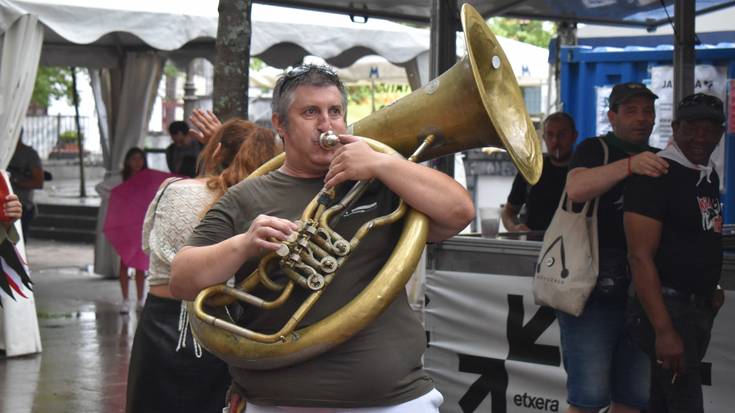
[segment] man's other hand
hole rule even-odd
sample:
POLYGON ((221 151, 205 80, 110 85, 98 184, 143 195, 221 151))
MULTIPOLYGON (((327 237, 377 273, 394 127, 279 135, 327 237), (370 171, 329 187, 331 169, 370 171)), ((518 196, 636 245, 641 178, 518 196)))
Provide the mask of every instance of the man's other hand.
POLYGON ((672 329, 670 330, 656 335, 655 345, 656 357, 657 362, 663 369, 670 370, 674 373, 679 374, 685 370, 684 355, 684 348, 682 340, 676 331, 672 329))
POLYGON ((630 163, 630 172, 640 175, 645 175, 653 177, 657 177, 666 174, 668 171, 668 163, 667 161, 651 152, 646 151, 631 157, 629 161, 630 163))
POLYGON ((505 229, 507 229, 509 233, 510 232, 527 232, 531 231, 529 227, 524 224, 517 224, 505 229))
POLYGON ((345 181, 358 181, 367 180, 376 177, 378 171, 384 161, 390 158, 390 155, 375 151, 363 140, 357 136, 349 135, 339 135, 342 146, 337 149, 334 157, 331 162, 329 170, 324 179, 326 187, 331 188, 345 181))

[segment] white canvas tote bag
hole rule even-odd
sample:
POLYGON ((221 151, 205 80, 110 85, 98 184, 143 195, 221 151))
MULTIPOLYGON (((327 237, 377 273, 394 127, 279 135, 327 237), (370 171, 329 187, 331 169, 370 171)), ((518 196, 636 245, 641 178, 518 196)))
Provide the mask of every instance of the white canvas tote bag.
MULTIPOLYGON (((533 285, 535 304, 548 306, 578 317, 582 312, 588 298, 596 284, 599 270, 599 255, 597 225, 597 214, 599 197, 586 202, 580 212, 575 212, 565 190, 550 224, 544 235, 542 247, 536 264, 533 285), (592 214, 587 214, 592 207, 592 214)), ((604 140, 600 139, 604 153, 604 166, 608 161, 608 148, 604 140)))

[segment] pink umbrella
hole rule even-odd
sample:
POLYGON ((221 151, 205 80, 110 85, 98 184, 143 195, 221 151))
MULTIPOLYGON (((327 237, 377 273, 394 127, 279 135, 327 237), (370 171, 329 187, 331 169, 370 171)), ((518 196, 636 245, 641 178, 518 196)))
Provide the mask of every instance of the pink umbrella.
POLYGON ((121 258, 124 265, 144 271, 148 269, 149 261, 148 257, 142 250, 141 246, 142 230, 145 214, 161 183, 167 178, 176 175, 152 169, 144 169, 122 183, 114 187, 111 191, 107 212, 103 229, 104 233, 121 258))

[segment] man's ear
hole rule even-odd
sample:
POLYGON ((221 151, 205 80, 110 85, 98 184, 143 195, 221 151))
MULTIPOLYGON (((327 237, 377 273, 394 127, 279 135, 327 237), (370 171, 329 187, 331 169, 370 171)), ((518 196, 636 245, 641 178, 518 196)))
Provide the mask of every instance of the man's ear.
MULTIPOLYGON (((671 122, 671 124, 672 132, 676 132, 678 129, 680 125, 680 122, 676 120, 675 120, 671 122)), ((673 137, 672 135, 672 139, 673 141, 673 137)))
POLYGON ((617 115, 615 111, 609 110, 607 113, 607 117, 610 124, 612 124, 613 123, 616 116, 617 115))
POLYGON ((279 136, 283 139, 285 136, 285 128, 279 116, 275 113, 272 114, 272 118, 271 120, 274 128, 279 136))

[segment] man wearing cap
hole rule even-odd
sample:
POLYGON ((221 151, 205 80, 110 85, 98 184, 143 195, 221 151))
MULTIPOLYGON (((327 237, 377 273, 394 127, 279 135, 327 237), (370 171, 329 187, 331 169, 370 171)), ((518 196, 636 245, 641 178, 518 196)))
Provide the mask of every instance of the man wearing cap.
POLYGON ((548 153, 544 156, 542 174, 537 184, 529 187, 521 174, 517 174, 513 182, 512 188, 501 214, 503 224, 509 232, 538 231, 544 231, 548 228, 564 189, 573 145, 578 135, 573 118, 567 112, 555 112, 548 116, 543 122, 543 138, 548 153), (524 203, 527 210, 527 217, 524 223, 519 222, 518 215, 524 203))
POLYGON ((569 198, 575 202, 584 202, 599 197, 598 216, 599 273, 597 285, 587 301, 584 312, 578 317, 557 311, 565 369, 567 373, 567 400, 570 405, 569 412, 596 412, 610 404, 612 413, 637 412, 646 408, 648 402, 649 364, 646 356, 627 334, 624 326, 628 287, 630 282, 625 235, 623 229, 623 191, 625 180, 633 174, 659 176, 666 173, 669 164, 654 153, 655 149, 647 145, 655 120, 654 100, 658 97, 642 84, 631 82, 615 85, 610 95, 608 117, 613 130, 608 135, 585 140, 578 145, 570 164, 566 187, 569 198), (606 164, 603 145, 607 145, 609 156, 606 164))
POLYGON ((636 329, 643 347, 650 354, 651 378, 650 412, 703 412, 700 365, 708 346, 714 316, 724 299, 721 289, 716 295, 722 264, 722 219, 719 195, 719 179, 710 157, 724 134, 723 103, 716 97, 698 93, 684 98, 678 106, 673 127, 673 142, 657 155, 669 161, 669 173, 658 177, 637 176, 629 180, 625 190, 624 220, 629 250, 629 261, 639 304, 630 308, 636 320, 636 329))

